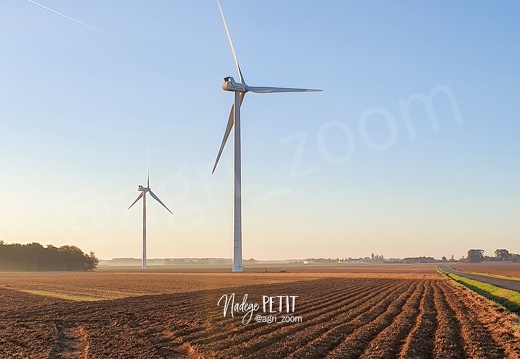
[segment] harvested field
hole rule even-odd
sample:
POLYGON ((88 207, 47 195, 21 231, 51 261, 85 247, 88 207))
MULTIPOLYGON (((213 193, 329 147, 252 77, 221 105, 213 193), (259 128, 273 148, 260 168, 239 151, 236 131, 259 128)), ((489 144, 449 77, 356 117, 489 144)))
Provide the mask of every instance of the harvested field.
POLYGON ((351 266, 295 267, 290 269, 290 273, 280 273, 279 267, 259 268, 257 273, 245 273, 238 275, 230 273, 215 273, 209 269, 205 269, 206 273, 188 273, 186 269, 141 270, 98 271, 85 273, 69 272, 31 272, 27 273, 13 272, 0 272, 0 286, 36 294, 51 296, 65 299, 90 301, 94 300, 113 299, 151 294, 168 294, 200 290, 231 287, 246 285, 291 282, 303 280, 309 280, 326 277, 403 278, 422 278, 426 276, 436 276, 436 265, 431 265, 374 265, 370 266, 351 266))
POLYGON ((157 294, 169 294, 199 290, 231 287, 239 285, 276 283, 317 278, 316 275, 309 274, 305 275, 290 274, 286 275, 261 274, 242 276, 237 276, 230 273, 173 273, 169 272, 157 273, 148 271, 144 272, 134 270, 122 272, 98 272, 84 273, 62 272, 34 273, 0 273, 0 286, 36 294, 51 296, 66 299, 91 301, 96 300, 126 298, 124 297, 157 294))
MULTIPOLYGON (((192 290, 198 276, 166 275, 178 286, 187 281, 182 292, 175 292, 87 302, 33 295, 8 287, 0 288, 0 357, 59 358, 357 358, 519 358, 520 354, 518 325, 513 316, 470 291, 436 274, 423 274, 414 276, 369 274, 320 274, 283 274, 257 277, 256 283, 250 280, 255 275, 205 274, 208 289, 192 290), (255 322, 255 315, 263 315, 262 300, 264 295, 275 297, 274 310, 279 310, 276 296, 296 296, 294 310, 287 314, 286 302, 282 307, 284 313, 276 313, 277 323, 255 322), (237 303, 247 302, 260 304, 249 323, 243 324, 245 313, 237 311, 232 318, 229 311, 224 317, 224 305, 216 305, 222 297, 233 293, 237 303), (297 322, 280 323, 284 315, 297 322), (235 284, 228 283, 227 276, 234 278, 235 284)), ((148 280, 152 281, 165 274, 149 274, 148 280)), ((126 284, 137 275, 127 274, 126 284)))
POLYGON ((496 275, 519 278, 520 280, 520 263, 508 263, 493 262, 489 263, 480 263, 476 264, 464 263, 457 263, 449 264, 449 266, 460 271, 478 273, 496 275))

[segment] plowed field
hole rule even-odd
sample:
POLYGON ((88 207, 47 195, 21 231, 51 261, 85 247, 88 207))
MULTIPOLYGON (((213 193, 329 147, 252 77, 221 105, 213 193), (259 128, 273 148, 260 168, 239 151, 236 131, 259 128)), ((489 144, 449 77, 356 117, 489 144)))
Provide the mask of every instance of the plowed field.
POLYGON ((169 294, 158 294, 97 301, 73 301, 29 294, 5 287, 0 289, 0 358, 325 358, 520 358, 519 329, 515 317, 464 288, 452 284, 445 278, 435 275, 381 277, 323 276, 267 284, 214 286, 215 289, 195 290, 169 294), (263 296, 287 296, 296 296, 294 310, 287 314, 285 305, 282 313, 275 313, 279 322, 268 323, 255 321, 255 314, 264 315, 262 304, 263 296), (243 324, 244 312, 224 315, 222 303, 218 306, 219 298, 233 293, 240 304, 246 294, 248 303, 259 303, 259 308, 248 324, 243 324), (280 323, 284 315, 296 319, 297 323, 280 323))

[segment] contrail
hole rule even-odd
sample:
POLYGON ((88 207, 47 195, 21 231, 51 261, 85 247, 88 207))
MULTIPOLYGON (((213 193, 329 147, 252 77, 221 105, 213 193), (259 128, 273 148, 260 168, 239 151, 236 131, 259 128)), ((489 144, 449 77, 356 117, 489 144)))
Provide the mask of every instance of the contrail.
POLYGON ((97 32, 110 37, 119 41, 127 43, 126 42, 126 41, 119 38, 115 36, 97 28, 85 23, 73 18, 55 10, 50 8, 31 0, 25 0, 42 8, 61 16, 86 27, 97 32))

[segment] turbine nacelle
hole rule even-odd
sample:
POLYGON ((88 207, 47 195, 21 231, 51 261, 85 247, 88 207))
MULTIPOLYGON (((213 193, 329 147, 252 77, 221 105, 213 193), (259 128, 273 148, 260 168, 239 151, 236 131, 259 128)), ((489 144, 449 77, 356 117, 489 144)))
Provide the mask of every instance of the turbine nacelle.
POLYGON ((146 192, 150 191, 150 188, 145 187, 141 185, 138 186, 138 191, 146 192))
POLYGON ((231 77, 226 77, 224 78, 224 82, 222 85, 222 89, 226 91, 230 91, 234 92, 238 91, 243 93, 248 92, 248 86, 245 84, 235 82, 235 80, 231 77))

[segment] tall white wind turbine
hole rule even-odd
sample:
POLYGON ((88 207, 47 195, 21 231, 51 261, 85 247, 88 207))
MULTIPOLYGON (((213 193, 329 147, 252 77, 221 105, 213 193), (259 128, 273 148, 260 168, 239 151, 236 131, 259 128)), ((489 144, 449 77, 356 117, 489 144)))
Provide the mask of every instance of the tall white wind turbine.
POLYGON ((227 91, 234 92, 234 103, 231 109, 226 129, 224 135, 213 169, 214 173, 232 128, 234 127, 233 148, 233 192, 234 200, 233 204, 234 228, 233 236, 234 246, 234 251, 232 269, 233 272, 242 272, 242 231, 241 208, 241 149, 240 126, 240 107, 247 92, 262 93, 295 92, 316 92, 322 90, 310 89, 289 88, 267 87, 253 87, 247 85, 242 74, 229 32, 220 3, 218 0, 217 2, 237 69, 240 82, 238 83, 231 77, 225 77, 222 86, 223 90, 227 91))
POLYGON ((148 167, 147 186, 146 188, 141 185, 138 186, 138 191, 141 192, 135 201, 130 205, 129 209, 143 197, 143 235, 142 252, 143 250, 142 257, 142 269, 146 269, 147 267, 146 241, 146 194, 149 193, 151 197, 157 201, 169 212, 173 215, 173 214, 166 206, 152 191, 150 187, 149 165, 148 167))

